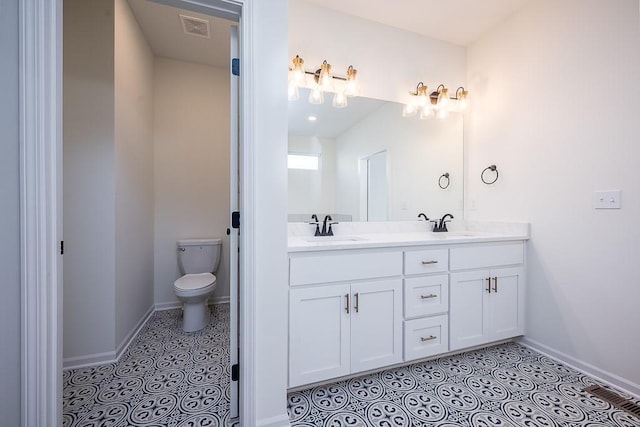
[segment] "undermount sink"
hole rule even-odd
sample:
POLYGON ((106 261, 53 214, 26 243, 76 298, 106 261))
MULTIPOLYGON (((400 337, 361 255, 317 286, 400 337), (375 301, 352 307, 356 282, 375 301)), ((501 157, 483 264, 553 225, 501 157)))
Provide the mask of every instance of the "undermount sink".
POLYGON ((316 236, 305 239, 308 242, 318 243, 325 242, 352 242, 366 240, 365 238, 354 236, 316 236))

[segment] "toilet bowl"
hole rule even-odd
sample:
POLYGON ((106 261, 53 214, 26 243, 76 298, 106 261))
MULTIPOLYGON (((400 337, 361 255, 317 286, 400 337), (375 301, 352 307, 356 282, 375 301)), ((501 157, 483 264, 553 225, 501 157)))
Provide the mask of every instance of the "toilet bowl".
POLYGON ((183 304, 183 331, 188 332, 194 332, 202 329, 208 325, 210 314, 207 302, 208 298, 216 288, 216 277, 213 273, 217 270, 219 264, 221 239, 187 239, 178 241, 178 262, 180 271, 183 275, 174 282, 174 291, 177 297, 183 304))

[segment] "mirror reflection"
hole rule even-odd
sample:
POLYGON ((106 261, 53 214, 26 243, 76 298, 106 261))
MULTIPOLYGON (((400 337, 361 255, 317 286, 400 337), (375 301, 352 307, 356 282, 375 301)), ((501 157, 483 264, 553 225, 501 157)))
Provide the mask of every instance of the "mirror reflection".
POLYGON ((416 220, 419 213, 424 212, 431 218, 438 218, 448 213, 462 219, 463 207, 463 116, 455 113, 443 120, 402 117, 403 104, 360 97, 349 98, 347 108, 333 108, 329 99, 323 104, 310 104, 307 100, 309 90, 301 90, 299 101, 289 101, 289 172, 289 222, 309 222, 313 213, 320 217, 329 214, 337 221, 381 221, 416 220), (448 173, 448 179, 440 177, 448 173))

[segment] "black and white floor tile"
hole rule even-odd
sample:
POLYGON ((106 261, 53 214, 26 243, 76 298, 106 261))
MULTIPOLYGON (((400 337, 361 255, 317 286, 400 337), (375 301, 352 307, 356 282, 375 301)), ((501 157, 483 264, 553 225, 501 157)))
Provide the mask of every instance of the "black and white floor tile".
POLYGON ((460 426, 477 427, 508 426, 544 427, 554 426, 571 427, 603 427, 608 426, 639 427, 640 420, 583 391, 584 387, 596 384, 594 380, 543 355, 515 343, 501 345, 381 372, 288 394, 288 409, 291 425, 301 427, 375 426, 394 427, 460 426))
POLYGON ((229 304, 212 305, 210 324, 200 332, 188 333, 182 332, 182 314, 180 309, 155 312, 125 354, 118 363, 65 371, 63 377, 63 426, 155 426, 193 427, 198 426, 225 427, 229 420, 230 380, 229 345, 229 304))

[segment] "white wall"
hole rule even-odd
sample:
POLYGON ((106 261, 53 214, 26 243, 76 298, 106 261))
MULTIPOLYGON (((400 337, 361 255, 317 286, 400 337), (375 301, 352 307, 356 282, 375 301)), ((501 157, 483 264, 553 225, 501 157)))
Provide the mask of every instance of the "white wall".
POLYGON ((214 298, 229 297, 229 241, 226 230, 230 223, 230 197, 229 84, 229 70, 157 57, 155 61, 154 106, 154 132, 155 242, 155 304, 179 303, 174 293, 173 284, 180 275, 177 262, 176 243, 178 239, 215 237, 223 239, 223 248, 219 267, 216 273, 217 283, 214 298))
POLYGON ((0 249, 0 271, 2 271, 2 296, 0 300, 0 373, 0 410, 3 425, 18 426, 21 421, 20 410, 21 401, 19 392, 21 385, 21 341, 20 254, 17 249, 20 245, 19 194, 19 72, 18 49, 19 44, 18 31, 18 0, 2 1, 0 11, 0 86, 3 99, 0 105, 0 181, 0 239, 3 243, 0 249))
POLYGON ((462 116, 453 114, 446 120, 421 120, 416 117, 402 117, 402 105, 388 102, 338 137, 336 141, 336 183, 340 186, 336 191, 336 210, 341 213, 352 213, 354 221, 359 221, 360 201, 360 180, 358 166, 360 159, 383 150, 387 152, 388 220, 417 219, 418 213, 424 212, 431 218, 439 218, 448 212, 458 218, 462 218, 462 187, 463 183, 462 158, 462 116), (438 188, 438 179, 444 172, 449 172, 451 177, 450 187, 445 190, 438 188))
POLYGON ((531 238, 528 248, 528 278, 527 339, 639 394, 640 374, 638 335, 640 290, 640 229, 637 222, 640 217, 640 121, 637 101, 640 97, 640 28, 638 0, 542 0, 528 3, 523 9, 470 47, 468 53, 468 82, 473 91, 473 104, 465 129, 468 176, 466 194, 469 220, 522 220, 531 222, 531 238), (594 210, 594 190, 622 189, 622 210, 594 210), (501 177, 494 186, 480 184, 479 175, 483 168, 495 162, 501 177))
POLYGON ((434 90, 441 83, 453 90, 459 86, 465 86, 466 49, 465 48, 334 11, 300 0, 289 1, 289 18, 288 62, 298 53, 305 61, 305 67, 308 71, 315 70, 325 59, 332 65, 334 74, 345 76, 348 65, 353 65, 358 71, 362 96, 399 102, 407 102, 408 92, 414 89, 420 80, 434 90))
POLYGON ((114 122, 114 2, 110 0, 87 1, 81 0, 65 0, 63 14, 64 25, 63 128, 63 146, 64 226, 65 244, 64 265, 64 359, 113 351, 115 343, 115 289, 115 181, 114 122))
POLYGON ((115 340, 117 347, 121 348, 152 308, 154 299, 153 266, 154 237, 153 216, 153 54, 138 25, 126 0, 116 0, 115 5, 115 219, 115 340))
MULTIPOLYGON (((335 194, 336 190, 335 169, 336 160, 335 151, 335 139, 312 136, 288 134, 288 152, 299 154, 320 154, 320 160, 319 171, 308 170, 288 169, 288 214, 313 214, 322 215, 335 212, 335 194)), ((305 217, 305 220, 310 220, 310 217, 305 217)))

